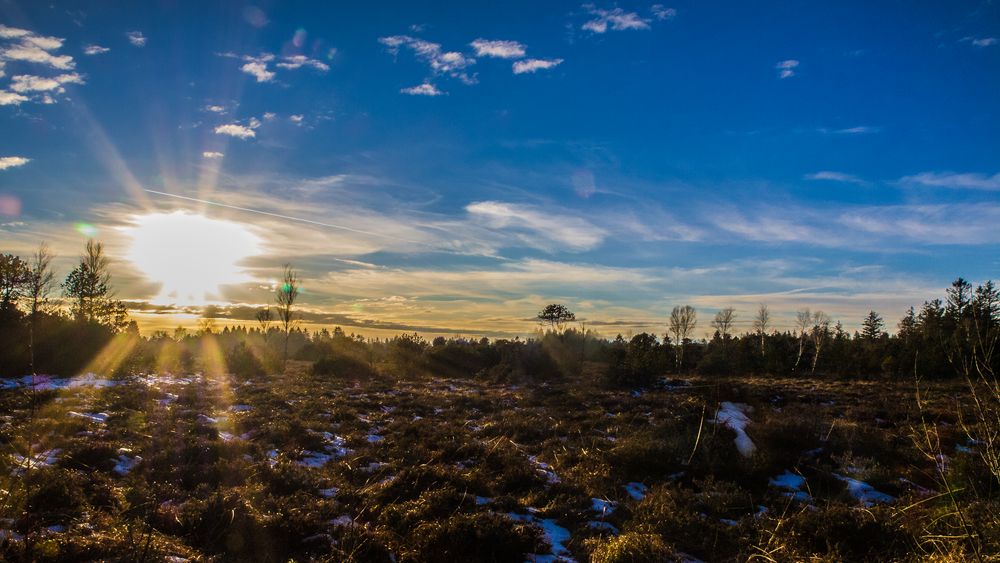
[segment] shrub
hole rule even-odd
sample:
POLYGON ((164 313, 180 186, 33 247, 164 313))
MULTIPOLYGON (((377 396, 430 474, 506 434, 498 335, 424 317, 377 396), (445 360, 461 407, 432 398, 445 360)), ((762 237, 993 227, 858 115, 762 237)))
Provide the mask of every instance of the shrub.
POLYGON ((327 356, 315 362, 312 367, 312 371, 313 375, 322 376, 333 376, 341 378, 354 379, 367 379, 372 377, 376 374, 368 364, 356 358, 345 355, 338 355, 334 356, 327 356))
POLYGON ((261 361, 250 347, 244 342, 240 342, 230 349, 226 356, 226 364, 230 373, 240 377, 258 377, 264 375, 265 371, 261 361))

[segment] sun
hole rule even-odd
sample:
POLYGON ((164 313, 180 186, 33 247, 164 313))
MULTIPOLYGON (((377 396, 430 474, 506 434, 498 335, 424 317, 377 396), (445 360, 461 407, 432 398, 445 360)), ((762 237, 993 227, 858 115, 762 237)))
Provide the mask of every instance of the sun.
POLYGON ((167 213, 156 213, 134 216, 131 225, 122 229, 131 241, 126 257, 152 281, 161 284, 159 295, 153 300, 165 304, 200 305, 219 299, 222 286, 247 282, 253 280, 240 264, 245 258, 260 254, 260 239, 245 226, 234 222, 181 211, 167 213))

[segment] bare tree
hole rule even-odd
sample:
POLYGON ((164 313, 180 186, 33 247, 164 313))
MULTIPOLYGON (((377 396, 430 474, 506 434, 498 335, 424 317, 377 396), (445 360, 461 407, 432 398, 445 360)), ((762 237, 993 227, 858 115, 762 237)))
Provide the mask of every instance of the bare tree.
POLYGON ((278 308, 278 318, 284 333, 284 352, 283 354, 284 362, 287 362, 288 352, 288 343, 291 329, 296 321, 294 316, 293 307, 299 292, 299 279, 297 274, 288 263, 284 265, 283 281, 277 292, 276 297, 278 308))
POLYGON ((829 327, 831 320, 827 314, 821 311, 815 311, 812 317, 813 326, 811 330, 811 335, 815 350, 811 368, 811 373, 815 373, 816 367, 823 347, 827 340, 829 333, 829 327))
POLYGON ((736 316, 735 309, 731 307, 727 307, 717 312, 711 324, 714 329, 719 332, 724 341, 729 338, 736 316))
POLYGON ((48 298, 54 283, 54 274, 51 268, 51 263, 54 257, 50 251, 47 244, 43 242, 32 257, 29 266, 29 274, 26 286, 25 297, 28 303, 29 317, 29 356, 31 373, 35 375, 34 336, 38 314, 48 305, 48 298))
POLYGON ((675 343, 678 347, 678 351, 676 364, 679 371, 683 363, 683 355, 685 342, 693 332, 697 323, 697 317, 695 309, 688 305, 683 306, 675 306, 671 312, 669 328, 670 332, 673 336, 675 343))
POLYGON ((262 332, 265 343, 267 342, 269 329, 273 319, 270 307, 266 306, 256 312, 255 317, 262 332))
POLYGON ((793 369, 797 369, 800 363, 804 348, 805 343, 809 329, 812 327, 812 315, 809 309, 807 308, 796 312, 796 322, 795 326, 798 334, 799 342, 798 352, 795 364, 793 369))
POLYGON ((760 342, 760 349, 762 357, 765 355, 765 337, 770 324, 770 316, 767 304, 761 303, 756 316, 753 322, 753 327, 759 338, 760 342))

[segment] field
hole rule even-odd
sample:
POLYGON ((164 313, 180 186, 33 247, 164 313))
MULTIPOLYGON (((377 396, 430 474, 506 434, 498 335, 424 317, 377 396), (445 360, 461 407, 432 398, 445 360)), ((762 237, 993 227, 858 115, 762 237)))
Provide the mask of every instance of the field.
POLYGON ((992 478, 977 464, 978 444, 969 442, 957 417, 965 387, 940 382, 921 388, 922 410, 911 382, 704 378, 664 379, 648 389, 610 389, 601 385, 588 364, 580 377, 539 383, 502 383, 471 379, 377 377, 354 379, 312 375, 307 362, 297 362, 283 376, 179 375, 4 380, 0 396, 2 459, 0 463, 0 557, 12 560, 134 560, 525 561, 950 560, 996 557, 1000 532, 992 478))

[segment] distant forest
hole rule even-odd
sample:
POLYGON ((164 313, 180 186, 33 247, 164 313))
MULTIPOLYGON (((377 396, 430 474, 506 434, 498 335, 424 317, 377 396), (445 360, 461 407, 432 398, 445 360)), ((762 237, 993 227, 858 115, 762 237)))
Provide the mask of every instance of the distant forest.
POLYGON ((991 280, 976 287, 959 277, 942 296, 912 308, 895 323, 895 330, 874 310, 863 319, 861 331, 851 334, 822 311, 798 310, 794 330, 775 330, 766 303, 754 313, 751 330, 739 334, 733 329, 737 312, 727 307, 705 321, 688 305, 677 306, 664 321, 664 332, 609 339, 581 326, 567 306, 553 303, 537 314, 540 327, 533 338, 497 339, 436 338, 429 342, 417 334, 403 334, 383 340, 346 334, 342 329, 309 331, 297 326, 296 303, 300 285, 296 272, 287 265, 273 305, 261 308, 253 325, 217 329, 209 318, 195 332, 182 329, 142 336, 115 295, 103 245, 89 240, 78 264, 60 283, 51 268, 52 255, 44 244, 29 258, 0 253, 0 376, 18 376, 28 374, 75 375, 84 371, 102 371, 115 375, 155 372, 227 371, 246 374, 280 372, 288 359, 313 362, 315 372, 352 378, 381 373, 405 376, 428 374, 458 377, 475 376, 497 381, 542 380, 597 370, 610 386, 648 386, 667 374, 741 375, 939 378, 960 376, 977 379, 997 372, 997 356, 993 353, 1000 338, 1000 294, 991 280), (706 321, 714 333, 710 340, 695 339, 693 335, 706 321))

